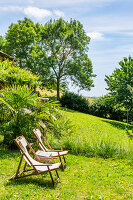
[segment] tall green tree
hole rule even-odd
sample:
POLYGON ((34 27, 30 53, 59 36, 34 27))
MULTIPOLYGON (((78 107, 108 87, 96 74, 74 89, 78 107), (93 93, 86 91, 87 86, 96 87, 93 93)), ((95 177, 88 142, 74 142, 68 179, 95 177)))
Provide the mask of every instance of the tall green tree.
POLYGON ((13 23, 10 25, 6 34, 6 47, 5 49, 8 54, 12 55, 17 58, 18 58, 19 66, 21 67, 25 67, 26 64, 29 59, 30 54, 31 50, 31 47, 35 45, 37 37, 36 28, 33 22, 29 19, 25 18, 24 20, 18 20, 18 23, 13 23))
POLYGON ((17 65, 22 68, 23 68, 27 69, 33 73, 38 76, 40 76, 40 80, 47 86, 54 85, 54 81, 52 78, 51 74, 50 69, 47 64, 47 55, 45 54, 45 50, 43 44, 42 46, 41 34, 43 26, 38 23, 36 25, 32 20, 25 18, 23 19, 25 20, 20 20, 19 19, 17 23, 12 23, 9 27, 5 37, 0 36, 0 50, 1 50, 13 56, 18 59, 17 65))
POLYGON ((68 79, 72 81, 75 84, 81 88, 79 89, 86 89, 90 90, 90 88, 94 86, 93 83, 92 77, 95 77, 94 76, 92 68, 92 64, 87 54, 88 48, 88 46, 90 39, 86 34, 83 28, 83 26, 79 21, 73 20, 71 18, 70 22, 65 21, 61 18, 57 20, 52 20, 52 19, 47 23, 44 26, 43 32, 41 34, 42 41, 44 50, 47 55, 47 65, 51 72, 51 79, 55 80, 55 81, 57 85, 57 98, 59 98, 61 84, 65 84, 68 79))
POLYGON ((133 109, 132 94, 130 87, 133 87, 133 59, 130 55, 127 59, 126 56, 123 60, 119 62, 120 68, 116 68, 112 74, 113 75, 107 76, 106 76, 105 80, 107 84, 108 88, 106 89, 109 90, 110 94, 114 96, 115 97, 115 101, 123 106, 131 113, 133 109))
MULTIPOLYGON (((29 70, 36 75, 44 76, 47 77, 49 73, 48 67, 46 70, 45 56, 46 56, 44 51, 42 51, 41 38, 40 34, 41 32, 42 27, 39 23, 35 24, 32 20, 25 18, 23 19, 25 20, 20 20, 19 19, 17 23, 12 23, 9 27, 5 37, 6 44, 4 46, 4 52, 5 52, 13 56, 18 59, 17 63, 21 68, 25 68, 29 70)), ((2 37, 0 41, 2 41, 2 37)))

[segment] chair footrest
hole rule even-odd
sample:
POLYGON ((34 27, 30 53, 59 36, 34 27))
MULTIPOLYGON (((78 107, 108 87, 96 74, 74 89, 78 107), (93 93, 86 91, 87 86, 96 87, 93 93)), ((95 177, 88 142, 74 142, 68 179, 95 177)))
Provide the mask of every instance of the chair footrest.
POLYGON ((57 185, 60 180, 60 178, 57 179, 55 184, 57 185))
POLYGON ((66 162, 63 167, 64 168, 66 168, 66 162))

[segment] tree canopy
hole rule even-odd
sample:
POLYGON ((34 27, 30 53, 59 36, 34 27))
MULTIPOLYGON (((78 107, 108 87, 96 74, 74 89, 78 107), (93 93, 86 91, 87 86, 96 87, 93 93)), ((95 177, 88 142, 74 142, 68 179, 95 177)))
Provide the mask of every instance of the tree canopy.
POLYGON ((8 54, 14 55, 19 61, 19 66, 21 67, 25 67, 25 66, 29 60, 33 48, 36 43, 37 46, 36 42, 38 39, 37 31, 36 30, 37 28, 35 24, 29 19, 25 18, 24 20, 18 20, 18 23, 13 23, 10 25, 6 34, 6 40, 5 51, 9 53, 8 54))
POLYGON ((43 77, 45 80, 48 76, 49 72, 48 68, 44 67, 46 66, 45 59, 46 54, 42 51, 41 38, 40 34, 41 32, 42 27, 43 26, 38 23, 34 24, 35 23, 31 20, 26 18, 23 19, 25 20, 18 20, 18 23, 12 23, 9 27, 7 32, 4 38, 2 36, 0 39, 0 44, 3 43, 3 47, 1 44, 0 48, 5 52, 13 56, 18 59, 17 65, 19 65, 19 67, 27 69, 33 73, 41 78, 43 77))
POLYGON ((83 28, 83 25, 78 21, 72 19, 68 22, 62 19, 52 20, 48 22, 43 26, 39 24, 35 24, 29 19, 25 18, 24 20, 18 20, 18 23, 10 25, 5 37, 5 39, 1 37, 1 43, 4 39, 4 46, 0 46, 7 53, 17 58, 19 66, 23 68, 27 68, 33 73, 39 76, 44 85, 48 86, 51 85, 56 86, 57 90, 57 95, 59 98, 59 91, 61 86, 66 86, 68 80, 80 87, 80 89, 89 89, 94 86, 92 78, 94 77, 92 64, 88 56, 88 47, 90 39, 86 34, 83 28))
POLYGON ((44 26, 43 32, 41 34, 42 39, 44 48, 47 55, 47 64, 50 69, 52 78, 56 80, 57 86, 57 96, 59 99, 59 94, 60 84, 62 83, 66 84, 66 80, 69 80, 66 78, 70 78, 73 83, 77 85, 82 89, 86 89, 90 90, 91 87, 93 87, 92 77, 96 76, 93 73, 92 68, 92 64, 87 54, 89 41, 90 41, 90 38, 86 35, 82 25, 79 21, 73 20, 71 18, 70 22, 64 21, 63 19, 59 19, 57 20, 51 20, 47 23, 44 26))
POLYGON ((112 74, 113 75, 107 76, 106 76, 105 80, 107 84, 108 88, 106 89, 110 91, 110 92, 115 98, 116 103, 120 103, 123 106, 130 111, 133 109, 132 94, 131 89, 129 89, 133 87, 133 59, 130 55, 127 59, 126 56, 123 60, 119 62, 120 68, 116 68, 112 74))

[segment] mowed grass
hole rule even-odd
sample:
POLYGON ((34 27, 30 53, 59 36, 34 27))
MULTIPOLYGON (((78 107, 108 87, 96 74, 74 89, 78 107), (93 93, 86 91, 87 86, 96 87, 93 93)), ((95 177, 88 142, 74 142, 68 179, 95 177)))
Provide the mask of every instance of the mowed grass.
POLYGON ((129 200, 133 199, 133 167, 129 161, 130 160, 118 160, 98 158, 89 158, 82 156, 77 156, 69 154, 66 159, 67 159, 67 168, 63 171, 59 168, 60 181, 57 186, 53 187, 51 181, 49 174, 39 175, 11 181, 8 180, 16 171, 21 155, 16 151, 0 150, 0 200, 13 199, 19 199, 35 200, 39 199, 52 200, 66 200, 70 199, 77 200, 81 199, 90 200, 125 200, 125 199, 129 200))
MULTIPOLYGON (((3 149, 1 146, 0 153, 0 200, 13 199, 22 200, 20 199, 35 200, 39 199, 52 200, 69 200, 67 199, 77 200, 81 199, 88 200, 133 200, 133 154, 132 152, 133 144, 126 134, 125 129, 125 124, 119 122, 108 120, 69 110, 66 111, 62 111, 63 115, 70 119, 73 126, 73 133, 69 136, 65 135, 60 141, 55 140, 48 135, 48 138, 51 143, 65 144, 71 150, 68 156, 66 157, 67 163, 66 169, 63 171, 59 168, 60 181, 57 186, 53 187, 51 181, 49 174, 39 175, 11 181, 8 179, 16 172, 21 156, 19 151, 14 151, 3 149)), ((132 130, 132 125, 127 128, 132 130)), ((0 135, 0 141, 4 138, 0 135)))
MULTIPOLYGON (((86 114, 77 112, 70 110, 66 110, 68 111, 62 111, 63 115, 70 119, 73 127, 73 133, 69 136, 64 136, 61 143, 68 147, 67 148, 71 149, 72 153, 84 155, 89 157, 90 156, 100 156, 105 158, 114 157, 118 157, 122 158, 128 155, 129 156, 133 158, 133 140, 130 139, 127 135, 125 130, 126 124, 121 122, 105 119, 86 114)), ((133 127, 133 126, 129 125, 128 124, 128 128, 130 132, 133 127)))

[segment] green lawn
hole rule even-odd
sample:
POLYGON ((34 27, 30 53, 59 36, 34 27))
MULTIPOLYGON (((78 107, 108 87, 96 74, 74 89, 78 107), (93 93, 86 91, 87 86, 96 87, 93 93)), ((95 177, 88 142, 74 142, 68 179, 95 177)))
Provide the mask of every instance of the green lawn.
MULTIPOLYGON (((11 181, 7 181, 16 171, 20 158, 19 150, 17 151, 6 150, 1 147, 0 154, 0 200, 13 199, 26 199, 33 200, 39 199, 52 200, 66 200, 70 199, 75 200, 83 199, 102 200, 133 200, 133 153, 132 149, 133 141, 130 141, 125 132, 125 124, 119 122, 107 120, 81 113, 70 111, 62 111, 64 115, 70 118, 71 122, 74 126, 73 133, 72 135, 63 137, 61 141, 57 143, 64 144, 72 150, 67 157, 67 166, 64 172, 60 169, 59 172, 60 178, 60 182, 57 186, 53 187, 51 181, 49 174, 40 175, 11 181), (123 151, 128 152, 128 156, 126 156, 122 159, 119 158, 123 151), (121 147, 121 152, 116 152, 112 154, 117 147, 121 147), (107 155, 108 159, 103 159, 107 155), (96 157, 89 157, 94 155, 96 157), (88 156, 88 157, 82 156, 84 155, 88 156)), ((51 142, 55 143, 55 140, 51 140, 49 135, 48 135, 51 142)), ((0 136, 0 141, 4 138, 0 136)), ((127 128, 131 129, 133 127, 130 126, 127 128)))
POLYGON ((0 161, 0 200, 11 199, 46 199, 50 199, 54 200, 56 199, 65 200, 71 199, 75 200, 82 199, 92 199, 99 200, 103 199, 110 200, 126 199, 129 200, 133 199, 133 166, 131 166, 129 160, 116 160, 97 158, 89 158, 81 156, 69 155, 67 157, 67 166, 64 172, 60 169, 59 172, 60 178, 60 182, 57 186, 53 187, 52 186, 50 178, 48 174, 29 177, 17 180, 9 181, 8 180, 13 174, 16 170, 20 158, 20 154, 17 151, 15 152, 5 150, 1 150, 0 153, 1 156, 0 161))

